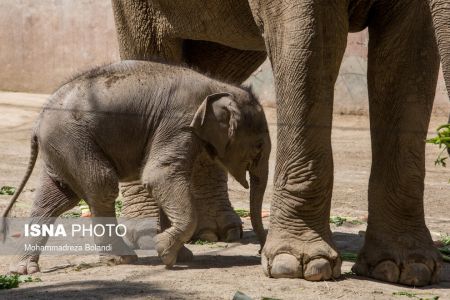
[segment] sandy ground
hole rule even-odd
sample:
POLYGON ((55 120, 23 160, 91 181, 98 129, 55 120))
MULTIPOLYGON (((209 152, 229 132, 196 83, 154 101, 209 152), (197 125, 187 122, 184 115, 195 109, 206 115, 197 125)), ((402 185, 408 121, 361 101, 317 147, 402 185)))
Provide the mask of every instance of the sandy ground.
MULTIPOLYGON (((202 245, 189 245, 196 255, 195 260, 187 265, 178 265, 172 270, 165 269, 156 256, 142 256, 136 265, 108 266, 83 265, 77 268, 82 263, 95 263, 96 256, 47 256, 41 258, 41 270, 47 270, 55 266, 69 264, 74 266, 37 275, 43 282, 24 283, 17 289, 0 291, 0 299, 54 299, 61 298, 94 299, 102 298, 113 299, 131 298, 142 299, 231 299, 237 290, 255 299, 266 297, 284 299, 400 299, 409 297, 398 293, 407 292, 416 294, 416 298, 431 298, 438 295, 442 299, 450 299, 450 264, 445 264, 441 284, 421 289, 414 289, 403 286, 383 283, 349 274, 353 262, 345 261, 343 265, 343 277, 337 281, 313 283, 297 279, 270 279, 265 277, 260 266, 260 259, 257 254, 259 248, 252 233, 249 220, 244 219, 245 233, 242 243, 202 245)), ((351 217, 364 221, 367 214, 367 184, 369 175, 371 154, 370 149, 369 122, 366 116, 334 115, 333 144, 335 164, 335 180, 332 209, 332 216, 351 217)), ((30 130, 46 95, 0 93, 0 186, 6 185, 17 186, 25 171, 29 153, 29 140, 30 130)), ((450 170, 434 166, 434 160, 438 152, 434 146, 427 146, 427 169, 425 197, 426 221, 435 238, 439 239, 440 234, 450 234, 450 185, 447 181, 450 176, 450 170)), ((356 225, 345 223, 341 226, 332 225, 335 241, 341 251, 356 252, 362 244, 366 223, 356 225)), ((19 216, 27 212, 39 172, 35 171, 14 213, 19 216)), ((248 193, 230 179, 230 195, 235 208, 248 208, 248 193)), ((267 116, 270 123, 272 138, 275 146, 275 109, 266 108, 267 116)), ((0 260, 0 274, 6 273, 11 257, 3 256, 0 260)), ((442 117, 433 117, 430 129, 430 135, 438 125, 447 121, 442 117)), ((269 211, 272 188, 270 184, 263 207, 269 211)), ((4 208, 9 196, 0 196, 0 210, 4 208)), ((275 148, 270 162, 273 171, 275 148)), ((268 218, 264 218, 267 227, 268 218)))

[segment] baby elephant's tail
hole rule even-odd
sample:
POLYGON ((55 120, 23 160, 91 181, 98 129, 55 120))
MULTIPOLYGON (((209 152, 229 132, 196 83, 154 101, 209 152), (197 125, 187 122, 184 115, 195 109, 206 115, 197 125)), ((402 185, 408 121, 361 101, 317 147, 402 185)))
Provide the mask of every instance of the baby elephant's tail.
POLYGON ((1 216, 0 231, 0 235, 3 241, 6 239, 6 235, 8 230, 7 225, 6 218, 9 214, 10 211, 14 205, 19 196, 23 190, 30 177, 36 162, 39 150, 37 137, 34 132, 31 141, 31 157, 30 157, 27 170, 19 186, 15 192, 4 212, 3 212, 1 216))

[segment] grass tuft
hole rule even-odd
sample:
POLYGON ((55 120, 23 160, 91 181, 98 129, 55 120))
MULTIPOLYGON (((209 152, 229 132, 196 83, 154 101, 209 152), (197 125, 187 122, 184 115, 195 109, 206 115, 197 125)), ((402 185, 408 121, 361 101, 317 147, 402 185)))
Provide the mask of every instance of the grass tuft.
POLYGON ((14 194, 16 190, 16 188, 11 186, 2 186, 0 189, 0 195, 14 195, 14 194))
POLYGON ((442 125, 436 129, 436 136, 430 139, 426 140, 426 143, 434 144, 439 146, 439 148, 443 148, 441 152, 439 153, 437 158, 435 161, 435 165, 440 165, 444 167, 446 167, 446 160, 449 158, 446 156, 444 156, 444 153, 450 149, 450 124, 444 124, 446 125, 442 125))
POLYGON ((39 278, 25 275, 0 275, 0 289, 10 289, 19 287, 20 282, 21 283, 28 282, 39 282, 43 281, 39 278))
POLYGON ((248 217, 250 216, 250 212, 248 210, 244 209, 236 209, 234 210, 239 217, 243 218, 248 217))
POLYGON ((210 242, 205 240, 197 239, 199 240, 191 241, 191 244, 198 245, 212 245, 216 243, 214 242, 210 242))

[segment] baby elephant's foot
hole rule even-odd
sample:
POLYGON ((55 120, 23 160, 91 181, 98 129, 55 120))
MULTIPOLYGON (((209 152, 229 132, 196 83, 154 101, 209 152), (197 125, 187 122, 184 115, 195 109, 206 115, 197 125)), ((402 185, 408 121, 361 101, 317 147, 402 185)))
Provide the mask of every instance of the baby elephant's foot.
POLYGON ((262 252, 262 264, 264 272, 267 276, 275 278, 303 278, 310 281, 317 281, 335 279, 341 276, 341 259, 330 240, 328 242, 322 239, 317 238, 311 241, 298 240, 299 238, 283 236, 281 232, 277 232, 273 229, 269 234, 266 243, 262 252))
POLYGON ((39 272, 40 272, 40 270, 38 262, 39 256, 26 256, 21 258, 18 262, 10 266, 10 273, 14 274, 27 275, 33 274, 39 272))
MULTIPOLYGON (((159 234, 155 237, 156 249, 160 258, 165 265, 170 268, 174 265, 177 260, 177 257, 184 243, 182 242, 172 235, 166 231, 159 234)), ((185 248, 188 251, 182 250, 182 256, 188 256, 189 249, 185 248)))
POLYGON ((108 265, 113 265, 130 264, 134 263, 138 260, 138 256, 134 254, 132 255, 119 255, 101 254, 99 258, 100 263, 105 263, 108 265))
POLYGON ((372 233, 367 230, 365 245, 359 254, 358 259, 352 270, 357 274, 363 276, 371 277, 378 280, 414 286, 423 286, 431 284, 438 283, 441 269, 442 261, 441 255, 435 247, 428 232, 425 227, 422 235, 418 234, 420 230, 414 232, 395 235, 391 232, 372 233))

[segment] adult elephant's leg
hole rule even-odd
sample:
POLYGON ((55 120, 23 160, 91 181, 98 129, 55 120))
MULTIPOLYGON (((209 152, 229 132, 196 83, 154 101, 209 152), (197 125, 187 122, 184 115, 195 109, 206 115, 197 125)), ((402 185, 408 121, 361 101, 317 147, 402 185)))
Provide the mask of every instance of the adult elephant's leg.
MULTIPOLYGON (((215 162, 210 159, 204 152, 198 159, 198 163, 194 167, 192 184, 194 201, 198 215, 198 221, 195 237, 204 240, 213 241, 224 240, 229 242, 239 240, 242 235, 242 223, 240 218, 235 212, 228 197, 227 173, 215 162)), ((185 41, 184 52, 186 62, 200 71, 230 83, 240 84, 245 80, 262 64, 266 57, 266 53, 257 51, 245 51, 231 48, 211 42, 199 41, 185 41)))
POLYGON ((130 59, 133 60, 151 60, 157 58, 162 58, 168 61, 176 63, 182 62, 182 47, 183 39, 170 39, 162 34, 165 30, 162 27, 164 23, 160 15, 151 2, 146 0, 112 0, 112 4, 119 45, 120 56, 122 60, 130 59))
POLYGON ((198 222, 196 232, 194 237, 202 240, 213 241, 224 240, 229 242, 239 240, 242 235, 242 226, 240 218, 235 212, 229 200, 227 182, 227 173, 220 168, 215 162, 211 160, 205 152, 200 155, 193 170, 192 179, 192 195, 198 216, 198 222))
POLYGON ((340 276, 341 259, 332 241, 329 225, 330 206, 333 182, 333 164, 331 144, 331 128, 334 86, 346 44, 348 30, 347 1, 336 0, 322 1, 313 0, 299 1, 287 1, 277 0, 258 8, 252 7, 258 14, 255 19, 260 19, 274 72, 278 105, 278 142, 274 188, 269 232, 262 256, 262 264, 266 275, 273 277, 300 277, 310 280, 326 280, 340 276))
POLYGON ((135 182, 121 184, 120 188, 123 199, 123 203, 122 207, 121 216, 126 219, 124 222, 129 224, 125 240, 130 247, 134 249, 149 249, 153 248, 153 237, 155 229, 155 220, 158 220, 159 214, 159 208, 155 200, 145 187, 139 183, 135 182), (143 219, 138 222, 134 221, 137 219, 143 219))
POLYGON ((371 13, 368 74, 372 152, 373 159, 369 184, 369 217, 364 246, 353 269, 358 274, 368 276, 381 280, 417 286, 438 282, 441 263, 440 255, 434 246, 429 232, 425 224, 424 215, 423 199, 425 168, 425 143, 435 91, 439 64, 438 54, 429 12, 425 1, 417 0, 391 1, 377 1, 371 13))
MULTIPOLYGON (((182 51, 183 40, 179 39, 171 39, 163 37, 158 29, 159 15, 152 5, 150 1, 122 0, 112 0, 115 22, 117 31, 120 54, 122 60, 130 59, 139 60, 151 60, 156 58, 160 58, 175 63, 182 62, 183 58, 182 51)), ((133 220, 139 217, 145 220, 137 226, 131 226, 131 230, 127 234, 127 242, 132 246, 136 248, 145 249, 152 246, 153 237, 148 232, 149 228, 155 223, 150 219, 159 217, 159 209, 154 199, 148 192, 145 187, 136 182, 121 185, 121 192, 123 199, 122 217, 133 220)), ((137 224, 133 221, 132 224, 137 224)))

